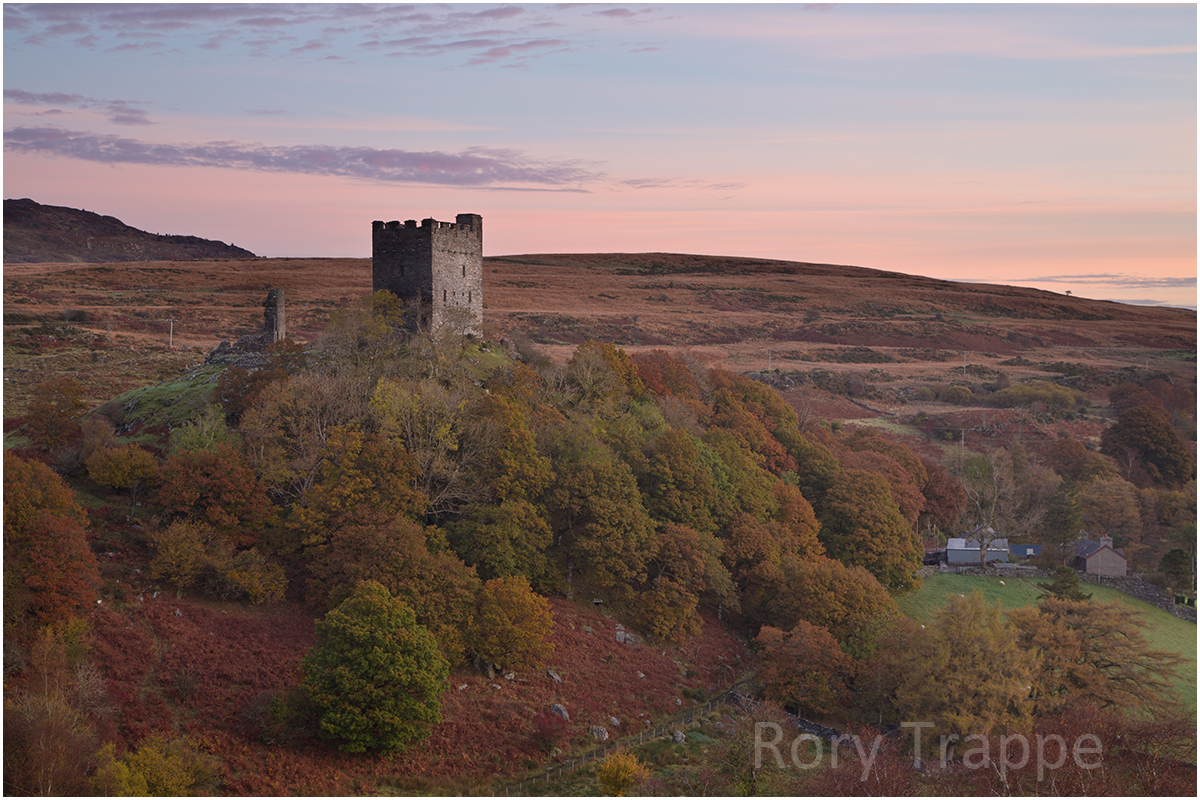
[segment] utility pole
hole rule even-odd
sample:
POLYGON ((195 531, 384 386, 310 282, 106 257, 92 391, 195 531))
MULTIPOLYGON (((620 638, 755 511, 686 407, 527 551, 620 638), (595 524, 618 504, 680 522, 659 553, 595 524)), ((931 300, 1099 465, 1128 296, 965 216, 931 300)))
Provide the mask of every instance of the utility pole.
POLYGON ((169 349, 173 349, 173 322, 174 322, 173 318, 169 320, 170 324, 169 335, 169 349))

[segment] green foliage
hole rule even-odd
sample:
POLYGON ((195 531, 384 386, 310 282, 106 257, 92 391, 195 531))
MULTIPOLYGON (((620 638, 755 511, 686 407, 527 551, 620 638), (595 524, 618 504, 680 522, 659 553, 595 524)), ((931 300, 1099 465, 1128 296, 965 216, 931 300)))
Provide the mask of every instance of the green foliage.
POLYGON ((135 751, 117 759, 113 743, 105 744, 96 755, 96 771, 92 779, 92 787, 97 794, 107 796, 188 796, 209 794, 217 772, 217 764, 213 758, 205 755, 186 737, 172 739, 161 733, 155 733, 145 739, 135 751))
POLYGON ((962 385, 953 385, 945 388, 940 392, 938 398, 940 402, 956 405, 966 405, 974 401, 974 395, 970 387, 962 385))
POLYGON ((1087 399, 1082 392, 1044 381, 1034 381, 1029 383, 1013 385, 994 392, 987 396, 986 404, 994 407, 1011 408, 1041 403, 1056 412, 1064 412, 1076 407, 1086 405, 1087 399))
POLYGON ((281 600, 288 584, 282 567, 272 563, 255 548, 237 552, 225 536, 201 524, 185 520, 177 520, 164 527, 153 527, 146 534, 155 552, 149 568, 152 576, 171 581, 181 588, 198 588, 207 595, 225 599, 246 599, 255 604, 281 600))
POLYGON ((1039 582, 1036 586, 1044 592, 1039 595, 1039 599, 1054 598, 1076 601, 1086 601, 1091 599, 1092 595, 1081 590, 1077 571, 1072 567, 1063 565, 1055 568, 1052 580, 1048 583, 1039 582))
POLYGON ((1172 586, 1179 590, 1190 591, 1194 590, 1195 560, 1194 555, 1185 550, 1178 548, 1173 548, 1164 554, 1160 561, 1159 568, 1170 580, 1172 586))
POLYGON ((172 431, 170 439, 170 451, 201 450, 212 451, 223 445, 236 446, 239 442, 239 437, 226 424, 225 417, 220 406, 210 403, 204 407, 200 413, 190 421, 172 431))
POLYGON ((433 636, 417 622, 411 609, 374 581, 360 583, 348 599, 316 623, 317 643, 303 661, 304 685, 319 715, 321 736, 338 741, 344 752, 395 751, 426 737, 431 726, 441 721, 440 704, 450 672, 433 636))
POLYGON ((552 535, 543 510, 528 502, 521 500, 507 500, 499 505, 488 505, 480 507, 458 522, 447 527, 447 535, 455 550, 467 564, 474 566, 483 579, 523 575, 535 586, 543 585, 549 578, 550 567, 545 552, 552 542, 552 535))
POLYGON ((891 592, 898 593, 916 588, 920 582, 915 573, 922 565, 922 553, 916 535, 893 502, 887 484, 877 476, 857 470, 847 470, 834 477, 825 496, 820 512, 822 526, 820 537, 829 555, 850 566, 862 566, 870 572, 891 592))
POLYGON ((1165 416, 1145 406, 1136 406, 1121 413, 1116 422, 1101 434, 1101 452, 1112 457, 1129 471, 1134 465, 1135 458, 1152 482, 1176 486, 1192 477, 1194 468, 1193 457, 1165 416))

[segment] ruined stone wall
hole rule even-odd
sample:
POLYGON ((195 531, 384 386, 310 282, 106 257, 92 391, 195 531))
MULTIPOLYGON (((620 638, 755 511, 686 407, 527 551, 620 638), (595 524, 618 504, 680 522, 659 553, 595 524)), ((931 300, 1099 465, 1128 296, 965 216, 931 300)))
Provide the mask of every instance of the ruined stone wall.
POLYGON ((391 291, 403 299, 419 301, 422 311, 421 322, 436 330, 450 323, 463 332, 482 334, 482 217, 472 214, 459 214, 453 224, 425 218, 418 226, 415 220, 385 222, 373 221, 373 289, 391 291))
POLYGON ((270 289, 264 304, 264 326, 262 336, 264 343, 269 344, 281 341, 286 337, 284 289, 270 289))

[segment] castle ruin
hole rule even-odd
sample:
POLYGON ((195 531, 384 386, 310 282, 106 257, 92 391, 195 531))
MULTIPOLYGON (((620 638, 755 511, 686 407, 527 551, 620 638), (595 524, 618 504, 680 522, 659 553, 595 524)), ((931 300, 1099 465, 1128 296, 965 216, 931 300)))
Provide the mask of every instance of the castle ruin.
POLYGON ((388 290, 407 302, 417 313, 409 320, 414 327, 436 332, 447 326, 459 333, 482 336, 482 216, 474 214, 458 214, 454 223, 440 222, 431 218, 422 220, 419 226, 415 220, 383 222, 373 221, 373 291, 388 290))

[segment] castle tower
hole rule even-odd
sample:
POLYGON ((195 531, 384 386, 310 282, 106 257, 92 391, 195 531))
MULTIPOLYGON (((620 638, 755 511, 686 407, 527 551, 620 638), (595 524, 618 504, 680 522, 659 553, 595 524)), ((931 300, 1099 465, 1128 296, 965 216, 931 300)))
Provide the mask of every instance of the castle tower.
POLYGON ((425 219, 418 225, 416 220, 383 222, 373 221, 373 291, 388 290, 407 301, 414 301, 420 310, 418 324, 435 332, 449 323, 463 333, 482 334, 482 217, 474 214, 458 214, 454 223, 425 219))

